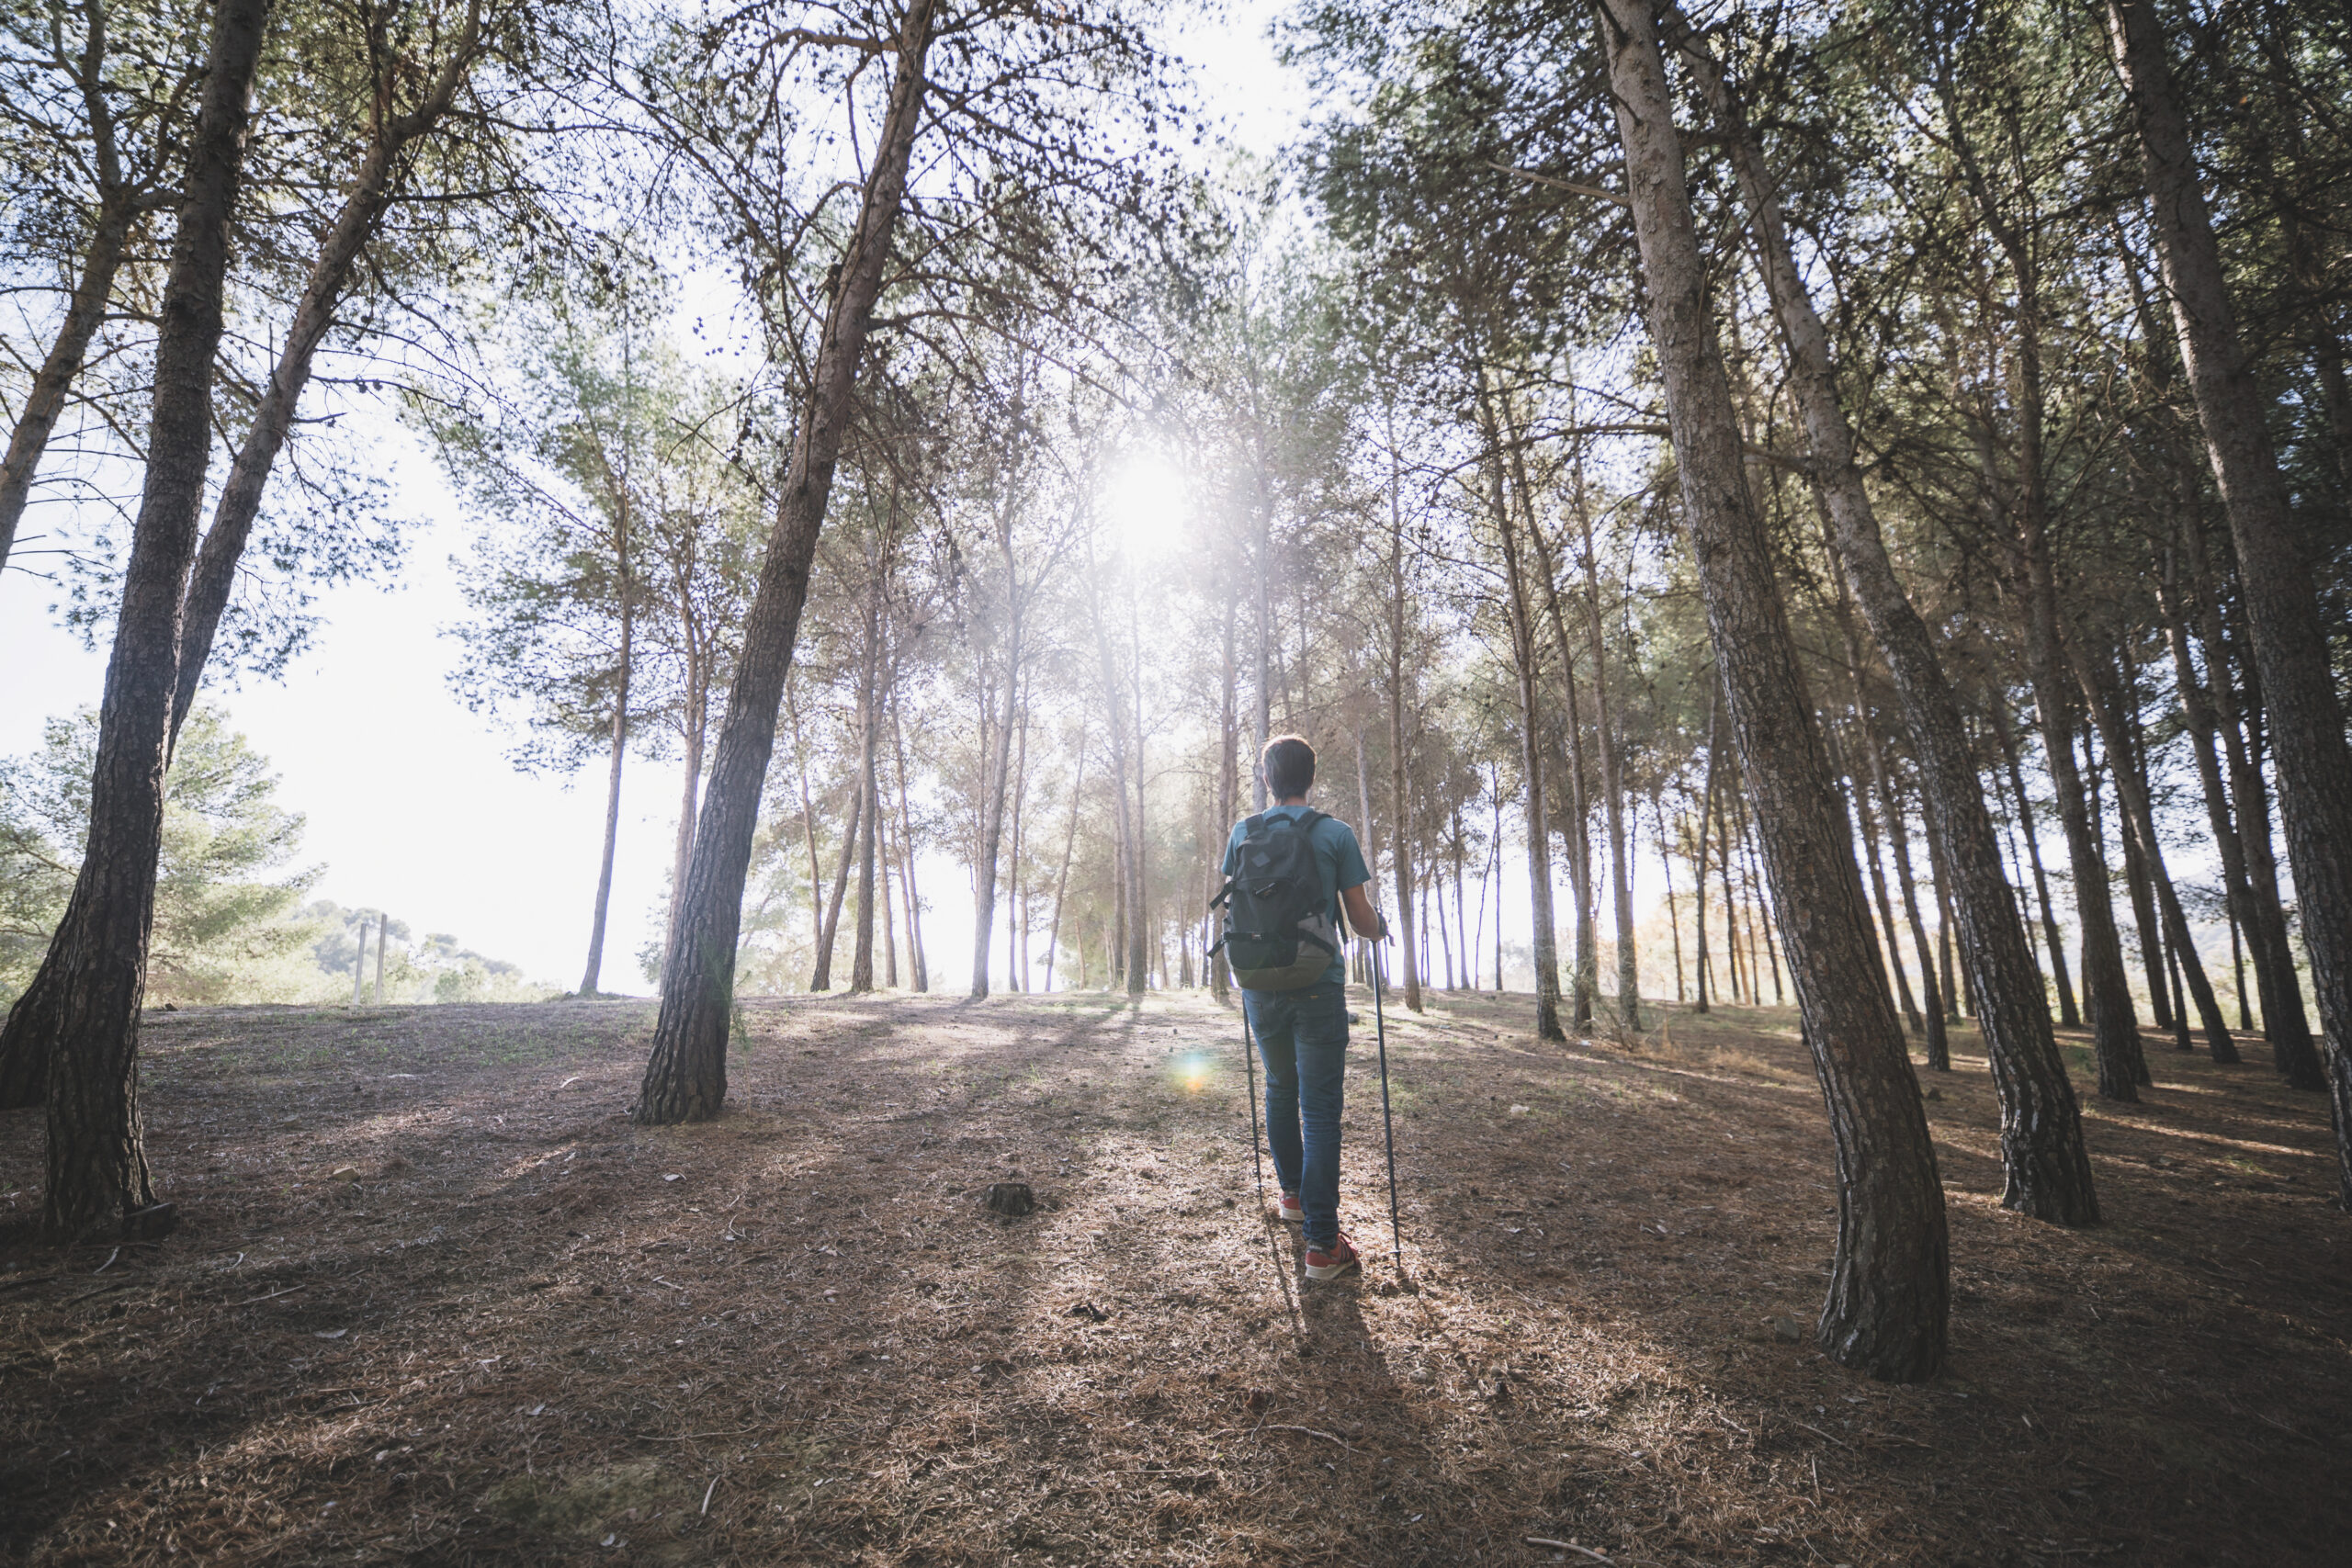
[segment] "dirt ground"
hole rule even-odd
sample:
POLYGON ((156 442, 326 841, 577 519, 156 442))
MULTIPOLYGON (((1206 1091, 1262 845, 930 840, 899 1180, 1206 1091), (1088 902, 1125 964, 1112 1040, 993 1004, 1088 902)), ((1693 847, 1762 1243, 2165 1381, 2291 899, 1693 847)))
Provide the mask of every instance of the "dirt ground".
POLYGON ((727 1116, 705 1126, 640 1131, 625 1121, 652 1021, 648 1003, 190 1010, 148 1017, 148 1149, 185 1224, 161 1245, 58 1251, 28 1239, 40 1183, 40 1112, 0 1117, 0 1555, 30 1562, 1284 1563, 2338 1563, 2346 1561, 2342 1458, 2352 1437, 2346 1214, 2333 1205, 2324 1102, 2281 1089, 2263 1061, 2222 1069, 2149 1038, 2158 1086, 2131 1108, 2089 1099, 2087 1053, 2075 1055, 2108 1224, 2070 1233, 2000 1211, 1992 1093, 1979 1057, 1924 1079, 1951 1208, 1955 1301, 1949 1371, 1923 1387, 1876 1385, 1830 1365, 1809 1341, 1834 1230, 1829 1153, 1820 1100, 1788 1012, 1668 1013, 1638 1039, 1538 1045, 1525 998, 1435 997, 1425 1018, 1390 1017, 1405 1277, 1390 1254, 1368 999, 1351 1075, 1343 1220, 1370 1258, 1360 1282, 1310 1286, 1254 1189, 1235 1016, 1199 993, 1125 1001, 1087 993, 1049 998, 801 998, 744 1004, 727 1116), (1046 1207, 1019 1220, 986 1213, 977 1193, 1005 1179, 1031 1182, 1046 1207))

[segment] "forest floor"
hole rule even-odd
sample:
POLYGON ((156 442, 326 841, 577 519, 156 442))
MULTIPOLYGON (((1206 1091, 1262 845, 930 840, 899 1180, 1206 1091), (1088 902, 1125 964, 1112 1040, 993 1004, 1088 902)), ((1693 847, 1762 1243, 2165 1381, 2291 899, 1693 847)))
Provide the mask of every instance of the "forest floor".
POLYGON ((1924 1386, 1884 1386, 1837 1369, 1810 1342, 1835 1226, 1826 1118, 1788 1011, 1664 1012, 1635 1038, 1538 1044, 1527 998, 1436 996, 1421 1019, 1389 1012, 1405 1277, 1391 1263, 1368 998, 1351 1074, 1343 1218, 1368 1258, 1360 1281, 1305 1284, 1288 1233, 1261 1217, 1233 1014, 1200 993, 1125 1000, 1087 993, 984 1002, 898 996, 746 1001, 722 1120, 653 1131, 626 1122, 652 1022, 650 1003, 186 1010, 145 1019, 147 1149, 184 1224, 160 1245, 56 1250, 28 1239, 40 1178, 40 1111, 0 1117, 0 1557, 36 1562, 1264 1563, 2340 1563, 2345 1547, 2341 1457, 2352 1442, 2352 1281, 2322 1098, 2286 1092, 2261 1060, 2224 1069, 2149 1037, 2157 1086, 2132 1107, 2089 1099, 2087 1052, 2075 1055, 2107 1224, 2067 1232, 2000 1209, 1994 1095, 1967 1031, 1952 1074, 1923 1075, 1951 1213, 1954 1303, 1949 1370, 1924 1386), (979 1189, 1026 1179, 1046 1206, 1020 1220, 984 1213, 979 1189))

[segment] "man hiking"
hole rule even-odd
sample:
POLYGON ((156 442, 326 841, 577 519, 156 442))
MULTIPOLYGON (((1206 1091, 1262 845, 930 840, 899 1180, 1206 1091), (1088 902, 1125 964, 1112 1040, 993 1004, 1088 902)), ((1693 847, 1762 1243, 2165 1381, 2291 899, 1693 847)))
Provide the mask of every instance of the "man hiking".
POLYGON ((1316 752, 1305 739, 1286 734, 1266 743, 1260 768, 1274 806, 1234 826, 1222 867, 1229 881, 1218 898, 1228 906, 1223 946, 1243 996, 1246 1019, 1264 1067, 1267 1136, 1281 1189, 1280 1218, 1303 1227, 1307 1276, 1320 1282, 1359 1269, 1358 1253, 1338 1224, 1340 1124, 1349 1021, 1338 912, 1360 936, 1385 940, 1387 927, 1367 896, 1371 875, 1355 835, 1346 824, 1310 808, 1305 800, 1316 774, 1316 752))

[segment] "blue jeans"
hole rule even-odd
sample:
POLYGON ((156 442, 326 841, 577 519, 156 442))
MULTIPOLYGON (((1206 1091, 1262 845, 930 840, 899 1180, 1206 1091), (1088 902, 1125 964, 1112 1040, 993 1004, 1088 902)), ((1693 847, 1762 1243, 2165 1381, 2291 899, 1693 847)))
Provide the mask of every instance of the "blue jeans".
POLYGON ((1288 992, 1242 992, 1246 1016, 1266 1073, 1265 1109, 1267 1137, 1282 1189, 1298 1194, 1304 1213, 1305 1240, 1311 1247, 1327 1247, 1336 1242, 1344 1060, 1350 1025, 1341 985, 1319 981, 1313 986, 1288 992))

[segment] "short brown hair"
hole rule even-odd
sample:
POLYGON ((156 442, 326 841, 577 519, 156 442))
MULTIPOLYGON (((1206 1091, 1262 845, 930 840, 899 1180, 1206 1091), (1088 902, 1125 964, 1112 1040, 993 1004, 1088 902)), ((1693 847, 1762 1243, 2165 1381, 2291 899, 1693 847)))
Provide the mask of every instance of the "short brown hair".
POLYGON ((1315 779, 1317 761, 1315 750, 1304 738, 1294 734, 1279 736, 1268 741, 1261 752, 1261 767, 1268 790, 1276 801, 1305 795, 1315 779))

